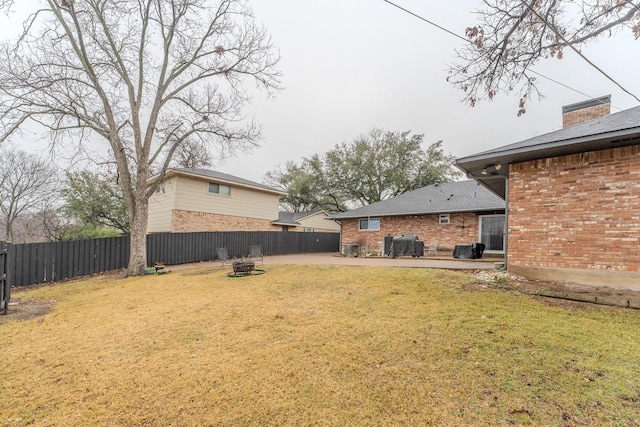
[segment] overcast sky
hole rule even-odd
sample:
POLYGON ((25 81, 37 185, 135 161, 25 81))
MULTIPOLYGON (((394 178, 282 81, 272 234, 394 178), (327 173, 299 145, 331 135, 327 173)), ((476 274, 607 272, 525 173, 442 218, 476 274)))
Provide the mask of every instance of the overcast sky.
MULTIPOLYGON (((464 94, 446 82, 447 67, 454 59, 454 50, 462 45, 462 41, 380 0, 255 0, 253 4, 256 19, 267 27, 280 50, 284 89, 275 99, 265 100, 263 95, 256 96, 250 111, 263 126, 264 142, 252 155, 243 155, 215 166, 219 170, 260 181, 264 173, 287 160, 299 161, 303 157, 327 151, 336 144, 349 141, 373 127, 424 134, 426 145, 442 139, 444 150, 461 157, 552 131, 561 128, 561 107, 590 98, 546 80, 540 86, 547 97, 540 102, 530 102, 525 116, 517 117, 518 96, 498 96, 496 100, 471 108, 460 102, 464 94)), ((572 52, 567 51, 563 60, 551 60, 534 69, 593 97, 612 94, 612 105, 622 110, 638 105, 637 101, 621 91, 572 52)), ((586 55, 639 97, 640 42, 626 32, 585 49, 586 55)), ((395 3, 458 34, 475 23, 474 11, 481 3, 477 0, 436 1, 398 0, 395 3)))
MULTIPOLYGON (((266 172, 289 160, 299 162, 302 158, 331 149, 336 143, 347 142, 373 128, 424 134, 425 145, 442 140, 444 151, 462 157, 561 128, 561 106, 605 95, 612 95, 612 112, 636 106, 638 101, 623 92, 572 52, 566 51, 564 60, 551 59, 534 69, 589 95, 585 96, 548 81, 543 81, 540 86, 547 99, 529 103, 525 116, 517 117, 518 96, 499 95, 494 101, 471 108, 461 103, 462 93, 446 82, 447 67, 454 59, 454 50, 462 45, 462 41, 380 0, 254 0, 252 4, 257 21, 267 28, 280 52, 283 89, 274 99, 266 99, 265 93, 257 93, 247 113, 263 126, 263 142, 254 152, 216 163, 214 169, 260 182, 266 172)), ((635 41, 629 32, 622 32, 586 48, 583 52, 630 91, 640 97, 640 41, 635 41)), ((475 22, 474 12, 481 0, 433 1, 413 0, 394 0, 401 6, 460 35, 475 22)))

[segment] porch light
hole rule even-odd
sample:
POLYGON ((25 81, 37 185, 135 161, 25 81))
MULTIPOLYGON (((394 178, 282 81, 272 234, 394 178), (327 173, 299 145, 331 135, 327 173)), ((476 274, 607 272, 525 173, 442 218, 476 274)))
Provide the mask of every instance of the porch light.
POLYGON ((497 171, 498 171, 502 168, 502 164, 488 164, 490 165, 486 165, 484 169, 482 170, 481 175, 497 175, 497 171))

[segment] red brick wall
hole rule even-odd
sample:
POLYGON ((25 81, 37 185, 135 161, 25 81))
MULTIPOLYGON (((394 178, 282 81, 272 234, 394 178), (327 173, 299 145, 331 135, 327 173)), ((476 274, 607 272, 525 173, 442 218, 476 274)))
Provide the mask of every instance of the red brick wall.
POLYGON ((341 220, 342 228, 341 244, 357 243, 362 247, 368 244, 369 249, 377 250, 379 242, 383 242, 386 235, 396 236, 411 233, 415 234, 426 244, 438 242, 438 250, 453 250, 455 245, 472 243, 478 241, 479 235, 479 217, 471 213, 451 213, 450 218, 450 224, 439 224, 439 215, 428 215, 384 217, 380 217, 380 231, 359 231, 359 219, 347 219, 341 220))
POLYGON ((606 103, 598 105, 569 112, 563 114, 563 128, 571 126, 591 120, 609 115, 610 113, 610 103, 606 103))
POLYGON ((511 165, 509 187, 509 266, 588 269, 606 271, 637 272, 640 266, 640 146, 633 146, 527 162, 511 165))
POLYGON ((263 220, 245 217, 238 217, 216 214, 179 210, 172 210, 172 224, 171 228, 172 232, 191 232, 234 231, 280 231, 282 227, 273 225, 267 220, 263 220))

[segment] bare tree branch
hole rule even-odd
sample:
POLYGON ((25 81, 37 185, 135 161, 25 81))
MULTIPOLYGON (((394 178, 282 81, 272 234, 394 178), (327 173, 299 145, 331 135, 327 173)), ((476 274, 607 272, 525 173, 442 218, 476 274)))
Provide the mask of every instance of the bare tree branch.
POLYGON ((15 242, 21 239, 15 234, 14 224, 18 218, 27 214, 34 214, 49 207, 50 202, 57 197, 56 186, 58 182, 56 168, 49 162, 37 156, 22 151, 4 150, 0 153, 1 160, 0 165, 0 221, 4 226, 2 239, 15 242))
POLYGON ((534 97, 542 97, 536 78, 532 76, 531 68, 543 59, 554 58, 563 59, 563 49, 570 45, 577 48, 615 30, 630 29, 636 38, 640 37, 640 2, 629 0, 587 0, 580 2, 565 0, 484 0, 484 7, 478 11, 478 24, 465 30, 469 43, 456 52, 458 60, 450 67, 448 81, 465 92, 464 101, 473 106, 481 100, 490 100, 499 93, 517 93, 520 97, 518 114, 524 113, 526 102, 534 97))

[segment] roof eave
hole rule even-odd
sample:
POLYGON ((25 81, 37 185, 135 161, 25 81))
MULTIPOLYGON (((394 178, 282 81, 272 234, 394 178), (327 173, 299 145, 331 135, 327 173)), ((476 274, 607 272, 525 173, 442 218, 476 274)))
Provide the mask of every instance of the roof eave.
POLYGON ((640 144, 640 139, 634 140, 640 137, 640 126, 617 131, 585 136, 577 138, 559 140, 526 147, 487 152, 457 159, 455 164, 463 170, 468 171, 467 165, 482 165, 481 171, 487 166, 487 162, 504 165, 508 164, 578 153, 640 144))
POLYGON ((640 144, 640 126, 616 131, 538 144, 533 146, 487 152, 455 160, 455 166, 462 170, 468 177, 477 181, 494 193, 505 198, 505 179, 508 175, 510 164, 588 152, 628 146, 640 144), (502 165, 501 170, 493 175, 486 175, 485 169, 490 165, 502 165))
MULTIPOLYGON (((282 195, 286 195, 287 193, 279 190, 260 187, 237 182, 232 180, 228 180, 221 178, 216 177, 212 177, 200 174, 183 171, 172 169, 168 169, 165 174, 165 179, 173 175, 182 175, 204 180, 214 181, 235 186, 268 193, 273 194, 282 195)), ((157 174, 148 180, 152 180, 157 179, 157 174)))
POLYGON ((329 218, 337 220, 376 217, 374 218, 382 217, 401 216, 424 215, 435 215, 449 213, 468 213, 498 210, 505 210, 505 205, 499 206, 465 209, 457 209, 433 211, 425 212, 421 211, 411 212, 382 213, 377 213, 353 215, 345 215, 337 217, 331 217, 329 218))
POLYGON ((275 220, 270 222, 274 225, 293 226, 299 226, 302 224, 295 222, 288 222, 284 221, 275 220))

